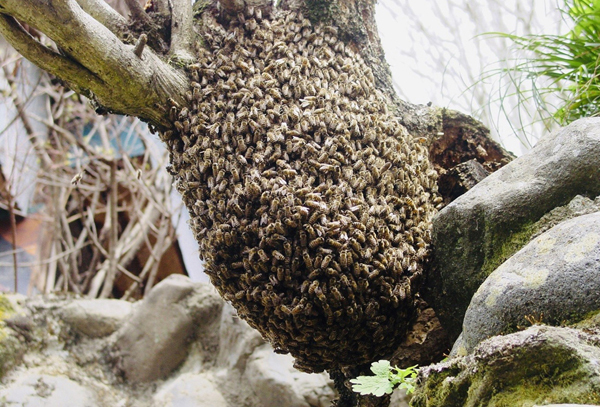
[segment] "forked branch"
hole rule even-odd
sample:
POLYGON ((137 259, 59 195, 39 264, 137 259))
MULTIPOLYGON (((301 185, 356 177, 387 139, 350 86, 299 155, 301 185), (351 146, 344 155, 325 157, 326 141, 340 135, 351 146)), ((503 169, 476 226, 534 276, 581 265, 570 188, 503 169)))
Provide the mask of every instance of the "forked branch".
POLYGON ((102 81, 91 72, 84 67, 69 59, 57 53, 40 43, 23 28, 13 17, 2 14, 0 14, 0 32, 11 45, 20 53, 52 74, 59 77, 69 84, 76 91, 85 95, 89 95, 85 88, 79 86, 79 82, 85 81, 89 88, 105 85, 102 81))
POLYGON ((76 0, 83 10, 110 30, 116 35, 120 37, 124 34, 127 21, 124 17, 107 4, 105 0, 76 0))
POLYGON ((170 123, 165 109, 159 108, 169 97, 181 104, 185 104, 184 94, 188 87, 188 81, 185 75, 164 62, 150 49, 146 48, 141 59, 134 52, 134 45, 125 44, 108 28, 83 10, 75 0, 47 0, 47 6, 42 8, 36 0, 1 0, 0 5, 0 13, 4 13, 2 32, 13 46, 27 58, 42 68, 67 81, 78 91, 91 97, 110 111, 137 116, 160 127, 168 127, 170 123), (20 21, 36 28, 54 41, 66 55, 62 56, 39 44, 31 36, 25 37, 21 28, 16 34, 10 33, 19 24, 5 16, 9 15, 20 21), (67 74, 62 72, 63 67, 67 69, 67 74))

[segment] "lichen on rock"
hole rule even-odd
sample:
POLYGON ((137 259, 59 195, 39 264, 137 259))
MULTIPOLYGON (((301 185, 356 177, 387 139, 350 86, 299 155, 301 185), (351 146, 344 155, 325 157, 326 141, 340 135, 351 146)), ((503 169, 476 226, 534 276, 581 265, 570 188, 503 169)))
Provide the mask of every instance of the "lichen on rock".
POLYGON ((528 325, 528 320, 538 320, 550 325, 563 325, 577 322, 600 310, 600 232, 600 213, 596 212, 571 219, 561 223, 534 239, 492 273, 474 295, 465 315, 463 323, 462 343, 467 351, 471 351, 482 340, 495 335, 509 333, 528 325))
POLYGON ((387 101, 376 88, 372 72, 357 53, 337 38, 337 28, 313 24, 297 12, 276 10, 270 15, 260 9, 250 10, 223 24, 209 13, 203 13, 204 48, 199 49, 199 62, 189 68, 193 83, 188 96, 192 108, 171 108, 176 130, 162 134, 171 151, 171 171, 191 215, 191 225, 207 264, 206 271, 222 296, 280 352, 291 352, 299 369, 313 371, 365 363, 391 353, 404 336, 415 307, 414 301, 430 239, 430 222, 436 206, 436 173, 430 166, 426 152, 387 111, 387 101))
POLYGON ((483 405, 497 407, 507 407, 520 406, 532 407, 537 404, 566 403, 600 404, 600 378, 597 367, 597 361, 600 356, 598 336, 573 329, 544 326, 532 326, 526 330, 508 335, 490 338, 477 346, 473 353, 467 356, 455 358, 443 363, 422 368, 419 374, 419 385, 410 404, 416 407, 442 407, 483 405))
POLYGON ((532 150, 490 175, 439 212, 433 221, 432 240, 434 249, 423 296, 427 302, 431 304, 451 339, 457 338, 462 329, 462 321, 473 295, 490 274, 531 240, 532 235, 539 232, 537 223, 543 217, 556 208, 567 204, 578 195, 593 197, 600 195, 600 167, 597 162, 600 155, 600 118, 588 118, 579 120, 546 136, 532 150))

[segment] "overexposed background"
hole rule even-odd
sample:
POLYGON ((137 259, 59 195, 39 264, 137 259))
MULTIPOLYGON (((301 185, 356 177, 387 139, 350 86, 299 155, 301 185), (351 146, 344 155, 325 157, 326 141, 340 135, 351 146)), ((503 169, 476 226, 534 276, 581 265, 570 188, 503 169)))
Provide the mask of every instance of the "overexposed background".
MULTIPOLYGON (((437 106, 458 110, 472 115, 480 120, 492 130, 492 135, 508 149, 519 156, 526 151, 547 131, 536 112, 533 103, 527 103, 517 110, 518 102, 512 80, 520 81, 524 78, 512 78, 508 75, 488 75, 493 71, 509 66, 512 60, 520 56, 511 47, 510 41, 485 34, 493 31, 519 35, 536 34, 558 34, 568 29, 559 11, 562 0, 379 0, 377 7, 377 20, 384 49, 393 74, 394 84, 400 96, 411 103, 424 104, 431 102, 437 106)), ((522 90, 527 90, 530 84, 526 81, 521 83, 522 90)))

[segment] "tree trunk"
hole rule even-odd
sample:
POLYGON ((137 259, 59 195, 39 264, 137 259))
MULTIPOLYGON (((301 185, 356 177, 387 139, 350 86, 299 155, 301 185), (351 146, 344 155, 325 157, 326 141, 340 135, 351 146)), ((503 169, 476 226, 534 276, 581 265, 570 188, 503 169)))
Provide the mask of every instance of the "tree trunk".
POLYGON ((189 0, 153 0, 145 11, 134 1, 127 1, 132 17, 129 21, 99 0, 45 0, 45 8, 39 7, 39 0, 0 0, 0 32, 25 56, 91 99, 102 110, 138 116, 158 129, 171 154, 170 171, 191 215, 191 226, 199 242, 211 280, 226 300, 280 352, 291 352, 298 368, 307 371, 331 370, 341 392, 337 406, 381 406, 389 404, 389 398, 361 397, 345 390, 353 366, 366 366, 379 358, 390 357, 404 339, 418 311, 418 295, 429 244, 430 221, 441 201, 437 196, 436 174, 430 164, 425 146, 443 126, 438 109, 409 104, 396 98, 374 20, 374 0, 284 0, 276 8, 267 0, 199 0, 191 11, 189 0), (55 48, 43 44, 24 30, 23 23, 36 28, 55 43, 55 48))

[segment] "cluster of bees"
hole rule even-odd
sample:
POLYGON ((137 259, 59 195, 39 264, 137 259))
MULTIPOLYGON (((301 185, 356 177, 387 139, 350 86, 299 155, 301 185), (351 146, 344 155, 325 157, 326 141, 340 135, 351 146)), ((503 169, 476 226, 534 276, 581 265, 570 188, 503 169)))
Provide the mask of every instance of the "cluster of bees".
POLYGON ((161 135, 172 152, 170 170, 191 215, 191 224, 210 278, 223 297, 280 352, 293 354, 298 369, 310 372, 365 363, 391 353, 405 335, 413 309, 414 296, 430 240, 430 221, 440 200, 436 194, 436 174, 429 163, 426 152, 387 111, 386 100, 376 89, 373 74, 361 57, 337 38, 337 28, 312 24, 296 12, 277 11, 269 17, 251 9, 225 24, 205 14, 198 63, 188 68, 192 82, 187 108, 172 107, 171 114, 176 128, 161 135))

